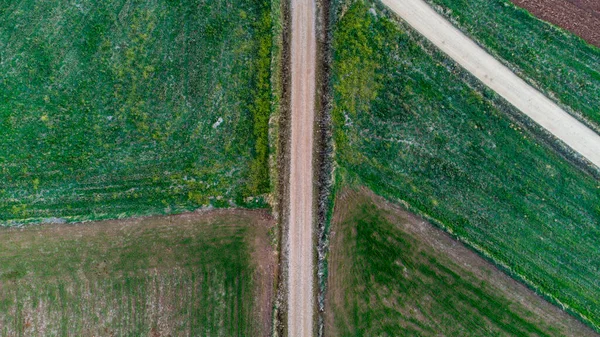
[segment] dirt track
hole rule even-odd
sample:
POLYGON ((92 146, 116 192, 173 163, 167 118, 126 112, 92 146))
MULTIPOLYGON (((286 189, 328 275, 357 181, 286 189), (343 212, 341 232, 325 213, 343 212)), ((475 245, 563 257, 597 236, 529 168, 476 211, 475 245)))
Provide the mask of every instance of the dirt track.
POLYGON ((288 336, 311 336, 313 332, 313 285, 314 281, 313 224, 313 141, 315 89, 316 46, 315 5, 314 0, 293 0, 291 4, 292 23, 291 36, 291 154, 289 185, 289 196, 288 265, 288 290, 287 303, 288 311, 287 326, 288 336))
POLYGON ((600 47, 600 2, 596 0, 510 0, 516 5, 524 8, 539 18, 564 28, 583 38, 590 43, 600 47))
POLYGON ((437 13, 422 0, 382 0, 382 2, 440 49, 477 78, 541 126, 598 167, 600 167, 600 136, 574 118, 541 93, 526 83, 485 51, 437 13))

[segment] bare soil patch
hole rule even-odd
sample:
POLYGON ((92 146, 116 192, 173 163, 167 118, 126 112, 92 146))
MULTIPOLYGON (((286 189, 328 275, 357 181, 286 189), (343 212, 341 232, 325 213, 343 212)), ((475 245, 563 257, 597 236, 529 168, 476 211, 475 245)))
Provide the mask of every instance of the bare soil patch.
POLYGON ((581 37, 588 42, 596 46, 600 47, 600 2, 593 0, 511 0, 514 4, 527 10, 539 18, 554 24, 568 30, 581 37))

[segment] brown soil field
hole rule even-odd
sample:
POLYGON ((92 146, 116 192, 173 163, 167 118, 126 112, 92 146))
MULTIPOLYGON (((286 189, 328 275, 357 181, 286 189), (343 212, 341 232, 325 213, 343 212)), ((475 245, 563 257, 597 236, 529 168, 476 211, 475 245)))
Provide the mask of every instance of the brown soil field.
POLYGON ((581 37, 588 42, 599 47, 600 47, 600 1, 594 0, 511 0, 514 4, 527 10, 534 15, 541 19, 549 22, 568 30, 581 37))

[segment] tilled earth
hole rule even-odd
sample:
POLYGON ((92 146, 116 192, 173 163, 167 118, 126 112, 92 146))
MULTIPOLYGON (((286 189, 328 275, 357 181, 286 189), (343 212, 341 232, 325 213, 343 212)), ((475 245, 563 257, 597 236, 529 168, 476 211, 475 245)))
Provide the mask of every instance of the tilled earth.
POLYGON ((539 18, 552 23, 570 31, 596 46, 600 47, 600 2, 596 0, 511 0, 514 4, 527 10, 539 18))

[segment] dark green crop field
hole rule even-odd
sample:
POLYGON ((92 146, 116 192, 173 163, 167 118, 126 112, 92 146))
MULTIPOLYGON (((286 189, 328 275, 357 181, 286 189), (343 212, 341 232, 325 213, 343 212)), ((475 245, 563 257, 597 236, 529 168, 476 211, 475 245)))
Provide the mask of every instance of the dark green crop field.
POLYGON ((335 158, 339 165, 379 195, 403 204, 446 229, 555 303, 559 303, 594 326, 600 328, 600 188, 600 182, 580 169, 540 141, 536 132, 524 127, 514 117, 519 114, 489 91, 409 29, 372 11, 361 1, 339 13, 334 29, 333 47, 334 53, 333 74, 335 158))
POLYGON ((462 30, 531 84, 539 89, 564 107, 571 113, 600 133, 600 49, 587 43, 573 34, 537 19, 526 11, 515 6, 508 0, 425 0, 432 4, 437 5, 436 9, 462 30))
POLYGON ((29 226, 25 229, 0 229, 0 335, 7 336, 266 336, 270 330, 273 275, 264 272, 272 270, 275 260, 267 232, 274 222, 263 211, 215 211, 197 214, 68 225, 29 226))
POLYGON ((449 237, 428 223, 401 210, 391 208, 365 193, 345 188, 338 196, 333 217, 332 229, 335 233, 331 243, 328 295, 326 315, 326 335, 331 336, 541 336, 595 336, 590 329, 537 296, 449 237))
POLYGON ((0 4, 0 168, 0 224, 25 223, 55 217, 71 220, 110 218, 144 214, 177 212, 206 205, 223 206, 233 203, 246 206, 265 206, 257 196, 269 191, 268 155, 268 121, 270 113, 271 1, 204 1, 200 0, 178 1, 70 1, 2 0, 0 4))

